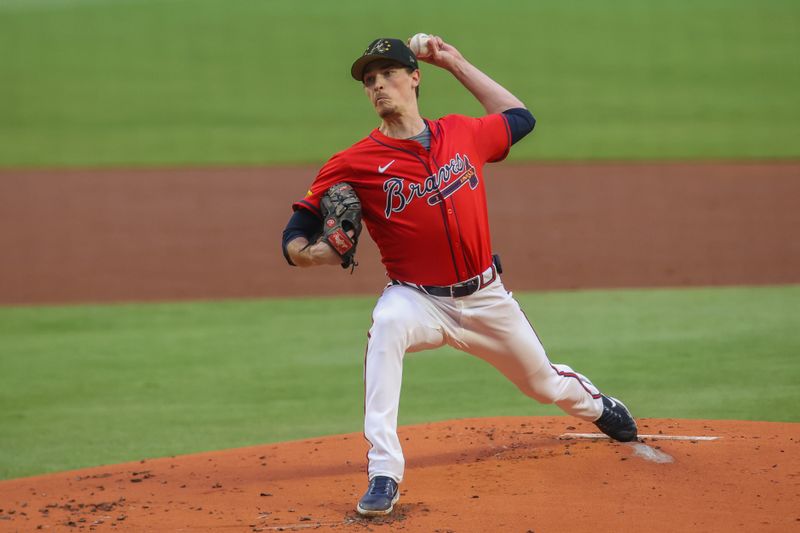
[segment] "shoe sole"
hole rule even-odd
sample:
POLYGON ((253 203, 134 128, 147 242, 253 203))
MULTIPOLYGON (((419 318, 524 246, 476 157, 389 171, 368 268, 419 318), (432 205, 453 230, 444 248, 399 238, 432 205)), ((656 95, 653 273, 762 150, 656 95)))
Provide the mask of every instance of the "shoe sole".
POLYGON ((357 511, 360 515, 368 517, 375 516, 382 516, 390 514, 393 510, 394 506, 400 498, 399 488, 397 492, 393 499, 389 508, 385 510, 372 510, 364 509, 360 506, 360 502, 357 506, 357 511))

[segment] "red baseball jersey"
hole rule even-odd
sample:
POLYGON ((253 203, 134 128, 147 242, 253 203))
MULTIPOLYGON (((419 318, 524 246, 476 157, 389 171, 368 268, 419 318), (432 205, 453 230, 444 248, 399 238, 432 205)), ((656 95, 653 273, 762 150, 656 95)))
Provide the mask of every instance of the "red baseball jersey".
POLYGON ((365 225, 379 249, 389 278, 424 285, 451 285, 478 275, 491 265, 492 257, 483 169, 485 163, 505 159, 511 144, 511 135, 506 117, 499 113, 480 118, 452 115, 433 121, 426 120, 431 132, 430 152, 416 141, 389 138, 375 128, 369 136, 334 156, 321 168, 305 198, 292 205, 294 209, 305 208, 320 216, 320 200, 329 187, 339 182, 350 183, 361 200, 365 225))

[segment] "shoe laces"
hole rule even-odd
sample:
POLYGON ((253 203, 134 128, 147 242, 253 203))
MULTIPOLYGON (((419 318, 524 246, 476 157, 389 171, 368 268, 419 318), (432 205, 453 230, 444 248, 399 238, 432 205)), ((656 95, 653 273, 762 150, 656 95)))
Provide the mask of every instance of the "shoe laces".
POLYGON ((612 407, 613 404, 607 403, 604 399, 604 410, 600 420, 598 421, 604 424, 619 425, 627 423, 629 418, 625 412, 624 409, 619 402, 615 402, 616 406, 612 407))
POLYGON ((372 480, 369 492, 371 495, 382 494, 391 495, 393 492, 393 481, 391 478, 383 476, 378 476, 372 480))
POLYGON ((625 422, 624 418, 621 414, 609 409, 604 414, 603 418, 602 423, 609 425, 620 425, 625 422))

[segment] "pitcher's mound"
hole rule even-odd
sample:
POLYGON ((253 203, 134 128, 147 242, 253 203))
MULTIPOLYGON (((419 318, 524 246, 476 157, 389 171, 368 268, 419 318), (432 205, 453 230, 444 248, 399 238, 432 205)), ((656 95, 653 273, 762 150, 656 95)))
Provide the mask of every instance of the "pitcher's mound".
POLYGON ((0 482, 0 531, 219 531, 223 532, 290 531, 524 532, 664 532, 799 531, 800 425, 759 422, 640 419, 641 442, 625 444, 594 437, 595 426, 567 417, 506 418, 451 421, 400 428, 408 465, 399 504, 388 518, 361 519, 352 509, 366 487, 366 442, 356 434, 155 460, 0 482))

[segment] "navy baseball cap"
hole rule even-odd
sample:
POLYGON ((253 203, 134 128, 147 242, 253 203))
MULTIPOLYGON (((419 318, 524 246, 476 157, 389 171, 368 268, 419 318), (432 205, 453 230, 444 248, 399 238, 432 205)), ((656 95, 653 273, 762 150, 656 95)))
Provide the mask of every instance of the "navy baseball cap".
POLYGON ((371 43, 364 52, 353 64, 351 68, 351 74, 354 79, 358 81, 363 81, 363 74, 366 67, 370 62, 381 59, 387 59, 395 61, 405 66, 410 67, 415 69, 419 68, 416 56, 402 40, 390 38, 378 38, 371 43))

